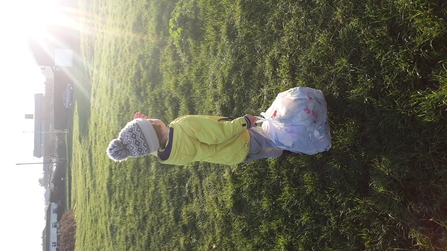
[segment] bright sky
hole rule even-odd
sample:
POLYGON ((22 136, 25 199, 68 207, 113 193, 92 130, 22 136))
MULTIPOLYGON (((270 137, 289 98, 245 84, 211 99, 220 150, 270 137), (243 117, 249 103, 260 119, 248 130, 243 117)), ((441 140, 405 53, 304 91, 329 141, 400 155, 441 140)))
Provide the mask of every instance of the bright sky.
POLYGON ((44 78, 33 59, 25 41, 25 37, 33 32, 37 32, 42 24, 54 20, 55 16, 48 13, 48 7, 54 6, 55 0, 22 0, 20 1, 0 1, 0 73, 3 89, 0 100, 0 113, 2 117, 0 124, 2 142, 0 146, 0 157, 3 163, 0 167, 0 189, 2 204, 0 218, 1 225, 0 230, 0 250, 25 250, 29 251, 42 250, 42 232, 45 226, 44 219, 45 215, 44 190, 38 183, 38 179, 42 177, 42 165, 15 165, 19 163, 41 162, 43 160, 33 158, 33 133, 25 133, 33 130, 33 120, 24 120, 24 114, 34 113, 34 93, 41 93, 44 78))

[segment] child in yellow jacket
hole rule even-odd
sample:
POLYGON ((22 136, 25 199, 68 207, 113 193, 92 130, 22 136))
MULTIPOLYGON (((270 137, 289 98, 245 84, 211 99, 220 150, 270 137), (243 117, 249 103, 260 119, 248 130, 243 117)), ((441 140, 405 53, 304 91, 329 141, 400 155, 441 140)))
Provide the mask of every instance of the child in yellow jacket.
POLYGON ((279 157, 283 154, 283 150, 279 149, 264 133, 261 128, 254 127, 257 118, 248 114, 233 120, 224 117, 200 115, 188 115, 177 118, 167 126, 159 119, 149 119, 144 115, 138 112, 134 116, 134 120, 128 123, 120 132, 118 138, 111 141, 107 149, 108 157, 115 161, 122 161, 130 157, 140 157, 152 154, 156 155, 161 164, 185 165, 197 161, 231 165, 263 158, 279 157))

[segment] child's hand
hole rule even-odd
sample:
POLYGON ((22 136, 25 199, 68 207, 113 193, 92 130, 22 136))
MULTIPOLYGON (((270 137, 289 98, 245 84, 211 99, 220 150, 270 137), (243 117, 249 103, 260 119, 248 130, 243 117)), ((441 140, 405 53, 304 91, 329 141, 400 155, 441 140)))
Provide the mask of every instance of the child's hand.
POLYGON ((139 112, 136 112, 134 115, 134 119, 140 118, 147 119, 149 118, 145 115, 139 112))
POLYGON ((255 116, 249 115, 251 114, 246 114, 245 116, 249 119, 252 126, 255 126, 256 120, 257 122, 257 117, 255 116))

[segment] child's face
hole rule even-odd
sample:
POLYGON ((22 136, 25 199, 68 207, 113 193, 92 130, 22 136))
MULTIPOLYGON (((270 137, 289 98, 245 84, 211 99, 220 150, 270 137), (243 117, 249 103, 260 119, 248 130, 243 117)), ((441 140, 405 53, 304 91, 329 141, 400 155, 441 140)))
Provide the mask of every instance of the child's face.
POLYGON ((148 119, 151 123, 154 127, 155 126, 166 127, 166 126, 161 120, 157 119, 148 119))

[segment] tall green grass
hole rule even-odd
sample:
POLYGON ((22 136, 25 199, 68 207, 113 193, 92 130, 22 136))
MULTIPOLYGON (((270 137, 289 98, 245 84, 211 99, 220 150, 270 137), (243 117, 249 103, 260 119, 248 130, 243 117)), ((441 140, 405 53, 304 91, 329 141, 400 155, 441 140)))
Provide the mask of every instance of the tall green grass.
POLYGON ((76 250, 420 250, 442 250, 446 248, 447 206, 447 128, 447 43, 447 7, 444 1, 401 0, 389 1, 306 0, 296 1, 224 1, 204 0, 174 1, 166 0, 142 1, 95 0, 80 2, 82 29, 81 46, 90 82, 85 81, 81 92, 75 92, 77 101, 73 124, 71 168, 71 202, 77 221, 76 250), (198 163, 180 167, 159 165, 152 156, 119 163, 110 162, 105 153, 108 144, 137 110, 168 122, 183 114, 209 114, 236 117, 248 113, 257 115, 268 108, 278 93, 296 86, 308 86, 322 90, 327 99, 334 148, 328 152, 310 156, 264 160, 233 166, 223 166, 198 163))

